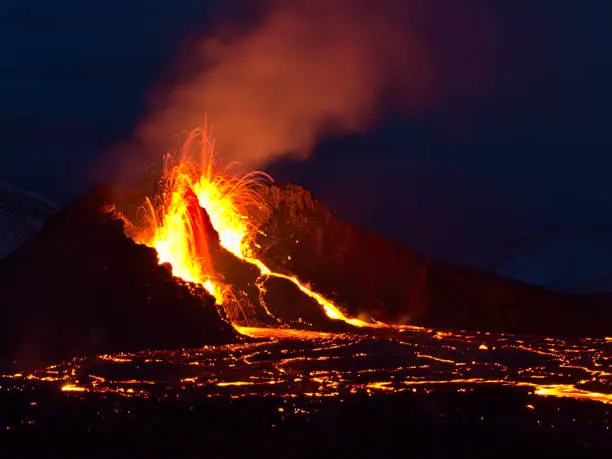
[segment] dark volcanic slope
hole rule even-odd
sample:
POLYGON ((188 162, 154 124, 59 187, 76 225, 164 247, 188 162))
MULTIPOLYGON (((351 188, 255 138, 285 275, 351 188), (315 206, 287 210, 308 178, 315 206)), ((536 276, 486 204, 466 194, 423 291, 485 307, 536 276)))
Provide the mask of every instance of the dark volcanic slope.
POLYGON ((95 189, 50 219, 44 229, 21 248, 0 262, 0 279, 1 323, 0 355, 18 359, 23 365, 35 364, 40 361, 73 355, 77 352, 159 348, 197 347, 206 344, 231 342, 237 339, 233 328, 219 316, 214 299, 203 290, 176 281, 167 267, 158 265, 155 251, 136 244, 124 235, 122 223, 101 212, 107 191, 102 189, 95 189))
POLYGON ((332 214, 307 191, 297 185, 268 187, 266 198, 271 204, 273 211, 264 228, 265 236, 259 241, 262 247, 260 255, 273 269, 294 273, 343 305, 353 315, 366 314, 383 321, 402 322, 427 326, 568 335, 612 335, 612 311, 608 295, 588 296, 565 295, 497 276, 487 271, 433 261, 414 253, 399 242, 391 241, 342 221, 332 214))

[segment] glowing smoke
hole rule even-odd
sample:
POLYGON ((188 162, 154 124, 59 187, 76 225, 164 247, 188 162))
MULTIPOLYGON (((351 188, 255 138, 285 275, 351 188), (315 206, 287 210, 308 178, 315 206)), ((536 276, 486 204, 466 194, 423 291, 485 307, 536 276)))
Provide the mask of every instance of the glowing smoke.
MULTIPOLYGON (((198 47, 197 56, 190 56, 191 63, 200 69, 191 80, 169 91, 163 104, 156 100, 157 106, 142 122, 137 133, 142 148, 155 153, 170 146, 169 141, 179 132, 202 124, 205 112, 213 128, 219 150, 226 159, 241 162, 246 169, 259 168, 280 155, 291 154, 298 157, 307 155, 319 136, 327 132, 353 132, 368 129, 392 99, 395 107, 420 112, 435 105, 447 88, 443 58, 438 39, 440 29, 447 34, 446 41, 456 46, 455 53, 461 53, 462 38, 475 30, 464 8, 452 7, 452 2, 343 0, 272 0, 262 20, 248 31, 231 34, 218 29, 198 47)), ((471 36, 471 41, 475 43, 483 38, 471 36)), ((462 78, 459 71, 453 79, 462 78)))

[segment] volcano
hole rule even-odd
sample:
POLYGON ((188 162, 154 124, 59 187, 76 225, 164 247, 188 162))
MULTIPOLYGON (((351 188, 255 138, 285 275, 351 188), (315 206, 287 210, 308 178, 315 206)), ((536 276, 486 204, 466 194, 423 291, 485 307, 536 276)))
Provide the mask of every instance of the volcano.
POLYGON ((172 349, 240 341, 252 327, 298 330, 404 332, 412 326, 555 335, 610 336, 612 321, 608 295, 571 295, 554 292, 477 269, 434 261, 414 252, 403 245, 343 221, 332 214, 306 190, 296 185, 274 185, 261 173, 233 176, 215 162, 211 144, 203 131, 193 131, 179 154, 168 156, 160 180, 153 185, 131 188, 97 187, 47 221, 45 228, 19 249, 0 262, 0 297, 4 303, 0 354, 25 366, 78 354, 143 349, 172 349))

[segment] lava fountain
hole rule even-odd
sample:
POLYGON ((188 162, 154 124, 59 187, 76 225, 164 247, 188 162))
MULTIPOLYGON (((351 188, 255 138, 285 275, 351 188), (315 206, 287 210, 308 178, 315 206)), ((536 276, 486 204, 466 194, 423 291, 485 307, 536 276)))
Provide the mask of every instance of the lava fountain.
POLYGON ((174 275, 187 281, 203 285, 215 298, 218 304, 223 305, 232 301, 232 286, 224 283, 223 273, 216 273, 207 247, 206 226, 199 208, 205 209, 216 232, 221 246, 238 258, 256 267, 260 274, 257 285, 261 291, 265 291, 264 280, 269 277, 283 278, 291 282, 304 294, 316 301, 329 319, 342 321, 356 327, 385 327, 382 323, 349 317, 335 304, 303 283, 295 276, 273 271, 255 256, 255 236, 264 235, 260 229, 261 223, 269 214, 269 208, 260 191, 272 178, 263 172, 253 172, 242 175, 232 175, 231 170, 236 164, 224 165, 215 153, 215 144, 205 128, 199 128, 190 132, 178 150, 165 156, 159 191, 153 196, 147 198, 143 207, 146 213, 145 226, 128 234, 137 242, 153 248, 157 251, 160 263, 170 263, 174 275))

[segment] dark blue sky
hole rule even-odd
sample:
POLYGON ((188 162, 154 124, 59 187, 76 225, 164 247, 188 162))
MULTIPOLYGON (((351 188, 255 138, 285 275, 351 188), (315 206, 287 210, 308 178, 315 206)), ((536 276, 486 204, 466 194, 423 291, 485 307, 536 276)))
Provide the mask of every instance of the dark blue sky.
MULTIPOLYGON (((435 113, 407 118, 387 117, 370 133, 322 140, 311 160, 300 162, 285 161, 269 168, 280 181, 294 181, 310 189, 339 215, 406 242, 410 246, 435 257, 485 265, 500 255, 507 240, 555 227, 588 227, 595 224, 612 225, 612 50, 612 3, 603 0, 542 2, 501 0, 488 2, 495 15, 500 40, 491 54, 495 71, 487 84, 492 88, 486 98, 447 100, 435 113)), ((0 6, 0 135, 2 139, 0 178, 64 202, 74 197, 91 182, 92 168, 103 154, 128 135, 146 110, 145 93, 169 67, 183 42, 206 32, 219 19, 221 9, 211 0, 109 1, 91 5, 81 1, 4 0, 0 6)))

